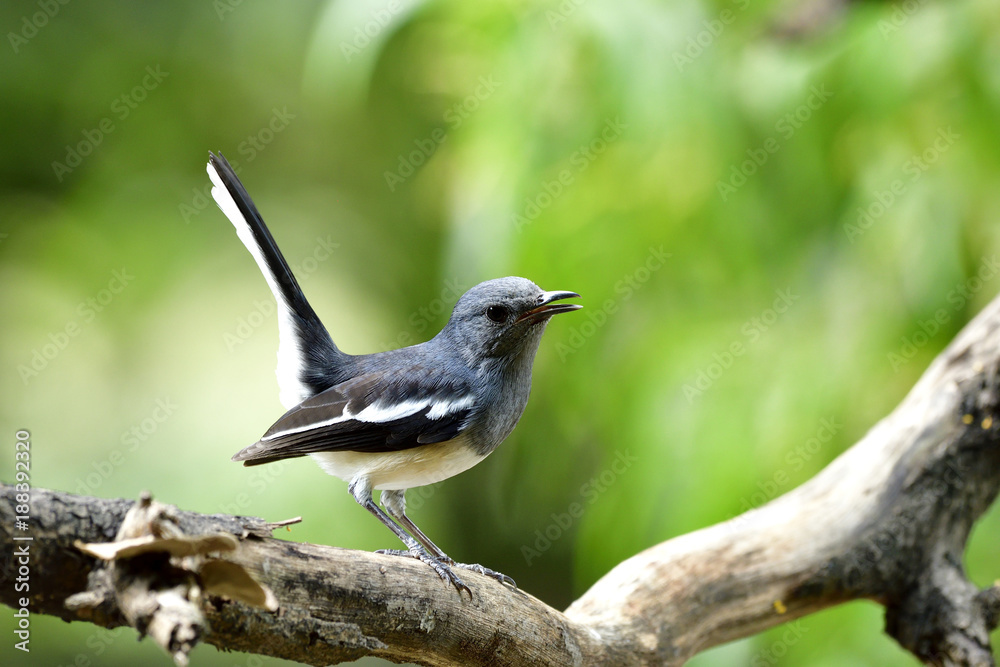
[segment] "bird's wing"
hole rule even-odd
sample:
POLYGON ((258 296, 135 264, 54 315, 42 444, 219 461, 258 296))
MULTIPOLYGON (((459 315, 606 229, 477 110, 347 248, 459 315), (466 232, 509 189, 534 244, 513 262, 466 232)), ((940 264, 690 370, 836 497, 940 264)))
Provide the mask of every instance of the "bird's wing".
POLYGON ((303 402, 289 411, 270 428, 260 441, 236 454, 232 459, 253 465, 325 451, 389 452, 450 440, 463 431, 474 408, 474 396, 469 385, 462 380, 442 378, 440 373, 421 367, 406 367, 391 373, 371 373, 362 375, 330 388, 303 402))

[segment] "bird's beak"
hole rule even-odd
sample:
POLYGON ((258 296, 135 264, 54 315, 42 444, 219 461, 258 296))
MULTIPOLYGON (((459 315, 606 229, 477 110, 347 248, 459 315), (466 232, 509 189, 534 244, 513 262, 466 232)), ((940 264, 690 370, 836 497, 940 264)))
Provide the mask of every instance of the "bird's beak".
POLYGON ((580 295, 574 292, 566 291, 551 291, 544 292, 537 297, 536 306, 522 314, 517 320, 517 322, 531 321, 533 323, 538 322, 551 316, 558 313, 569 312, 582 308, 580 304, 573 304, 553 303, 556 301, 568 298, 580 298, 580 295))

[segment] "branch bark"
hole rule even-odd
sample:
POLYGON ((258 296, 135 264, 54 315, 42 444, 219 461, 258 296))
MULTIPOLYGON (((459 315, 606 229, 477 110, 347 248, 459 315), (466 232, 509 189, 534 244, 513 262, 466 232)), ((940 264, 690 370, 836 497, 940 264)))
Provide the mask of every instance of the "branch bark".
MULTIPOLYGON (((231 559, 243 566, 276 594, 280 607, 276 614, 220 597, 210 597, 205 612, 211 629, 204 640, 221 648, 271 655, 316 665, 355 660, 366 655, 430 665, 678 665, 703 650, 853 599, 873 599, 886 606, 886 631, 921 660, 930 665, 994 665, 989 636, 1000 620, 1000 584, 981 591, 967 578, 961 564, 971 527, 996 498, 1000 483, 1000 297, 975 318, 938 357, 903 402, 861 440, 803 486, 734 519, 661 543, 619 564, 562 613, 522 591, 513 591, 474 573, 462 573, 474 596, 460 596, 422 563, 388 556, 279 540, 268 536, 271 526, 256 518, 175 512, 177 524, 188 534, 226 532, 242 543, 231 559)), ((68 595, 83 591, 98 562, 73 547, 73 541, 112 541, 132 501, 89 498, 53 491, 33 490, 30 611, 112 627, 125 623, 114 603, 71 611, 63 605, 68 595)), ((0 485, 0 535, 6 545, 14 544, 14 488, 0 485)), ((0 578, 0 601, 12 607, 18 604, 13 582, 17 567, 5 561, 0 578)))

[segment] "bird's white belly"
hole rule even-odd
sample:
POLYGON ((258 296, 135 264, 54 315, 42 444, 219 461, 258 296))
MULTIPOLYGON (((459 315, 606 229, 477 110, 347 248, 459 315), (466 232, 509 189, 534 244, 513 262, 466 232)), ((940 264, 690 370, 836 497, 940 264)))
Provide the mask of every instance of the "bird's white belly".
POLYGON ((398 451, 375 453, 345 451, 313 453, 309 454, 325 472, 349 482, 358 477, 367 477, 375 490, 399 490, 433 484, 467 470, 486 457, 477 453, 463 443, 461 437, 446 442, 424 445, 398 451))

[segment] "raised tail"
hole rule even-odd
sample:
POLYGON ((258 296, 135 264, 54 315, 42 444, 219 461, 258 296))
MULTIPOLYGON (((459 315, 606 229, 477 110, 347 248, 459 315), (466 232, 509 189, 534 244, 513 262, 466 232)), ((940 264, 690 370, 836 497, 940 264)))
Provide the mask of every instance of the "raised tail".
POLYGON ((207 171, 214 186, 211 193, 218 206, 234 226, 239 237, 256 261, 276 299, 278 311, 279 341, 277 374, 280 401, 288 409, 340 381, 340 372, 345 356, 338 348, 308 302, 292 272, 248 193, 225 157, 211 153, 207 171))

